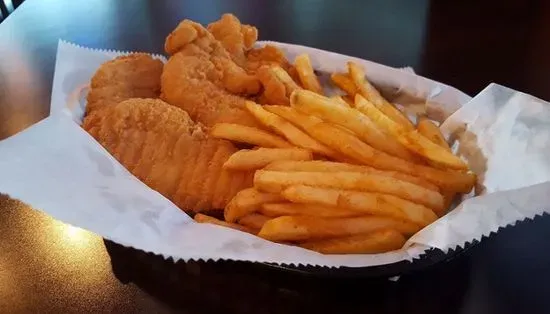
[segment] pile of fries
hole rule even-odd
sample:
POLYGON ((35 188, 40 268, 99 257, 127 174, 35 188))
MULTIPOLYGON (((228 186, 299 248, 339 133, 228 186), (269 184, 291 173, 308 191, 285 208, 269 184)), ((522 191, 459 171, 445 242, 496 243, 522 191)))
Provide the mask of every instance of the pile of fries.
POLYGON ((333 73, 330 80, 345 93, 330 97, 326 96, 306 54, 297 57, 294 64, 300 83, 295 82, 283 69, 274 66, 272 72, 287 87, 288 97, 278 105, 260 105, 251 101, 246 102, 246 109, 265 127, 261 129, 235 124, 218 124, 211 131, 212 136, 251 145, 255 148, 237 151, 224 165, 226 169, 255 171, 254 187, 240 191, 224 210, 224 221, 201 214, 195 216, 196 221, 217 224, 255 234, 265 239, 291 245, 296 245, 326 254, 381 253, 401 248, 407 238, 445 214, 456 195, 469 192, 477 179, 463 160, 453 154, 437 125, 427 118, 420 117, 415 125, 395 106, 384 98, 366 78, 363 69, 353 62, 348 62, 348 73, 333 73))

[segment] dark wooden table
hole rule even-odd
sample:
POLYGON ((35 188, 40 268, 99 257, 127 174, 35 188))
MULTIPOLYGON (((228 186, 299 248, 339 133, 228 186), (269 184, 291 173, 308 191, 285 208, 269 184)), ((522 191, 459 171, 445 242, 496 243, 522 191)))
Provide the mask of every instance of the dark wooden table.
MULTIPOLYGON (((48 114, 57 40, 61 38, 91 47, 162 52, 164 38, 182 18, 190 18, 205 23, 217 19, 223 12, 233 12, 244 21, 258 26, 261 38, 307 45, 365 58, 393 66, 412 66, 420 74, 452 85, 472 95, 494 81, 550 100, 550 22, 550 6, 547 1, 452 1, 333 1, 329 0, 241 1, 114 1, 28 0, 0 25, 0 138, 5 138, 44 118, 48 114)), ((170 278, 184 285, 183 291, 173 291, 171 287, 146 274, 127 285, 123 267, 116 266, 118 279, 114 274, 102 239, 91 233, 65 225, 19 202, 0 196, 0 313, 43 312, 59 313, 106 312, 131 312, 166 313, 180 311, 191 313, 203 312, 286 313, 300 312, 443 313, 549 313, 550 309, 550 219, 546 216, 502 230, 454 261, 403 277, 397 282, 358 279, 326 280, 282 273, 248 264, 216 263, 190 263, 182 266, 181 278, 170 278)))

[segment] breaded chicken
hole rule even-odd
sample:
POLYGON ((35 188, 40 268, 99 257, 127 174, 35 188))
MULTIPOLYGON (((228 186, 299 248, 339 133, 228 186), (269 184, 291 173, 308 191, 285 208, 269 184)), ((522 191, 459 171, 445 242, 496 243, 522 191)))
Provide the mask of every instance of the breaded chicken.
POLYGON ((274 46, 269 44, 259 48, 253 48, 254 43, 258 40, 258 31, 256 27, 250 25, 242 24, 238 18, 232 14, 223 14, 220 20, 214 22, 208 25, 207 29, 222 45, 229 53, 235 62, 249 73, 254 74, 261 66, 268 65, 277 65, 283 68, 294 78, 296 78, 294 67, 290 64, 281 50, 274 46))
POLYGON ((186 110, 193 119, 209 127, 222 122, 243 124, 249 126, 259 126, 254 117, 245 109, 244 105, 246 99, 242 97, 231 93, 216 85, 216 79, 207 79, 207 77, 215 77, 218 71, 213 65, 199 58, 191 56, 186 56, 180 53, 177 53, 171 57, 165 66, 162 76, 162 93, 161 98, 170 104, 186 110))
POLYGON ((268 44, 260 48, 251 49, 247 53, 247 62, 246 69, 250 72, 255 72, 261 67, 267 65, 277 65, 284 69, 296 82, 298 77, 295 69, 292 65, 287 59, 282 51, 278 48, 272 45, 268 44))
POLYGON ((263 86, 263 93, 256 99, 260 104, 273 105, 281 105, 286 106, 290 105, 290 96, 294 90, 301 89, 301 88, 295 80, 281 67, 275 64, 273 65, 264 65, 257 70, 257 75, 263 86))
POLYGON ((213 209, 222 209, 237 192, 252 185, 251 181, 252 173, 232 172, 222 169, 223 164, 237 149, 228 141, 207 137, 203 127, 193 121, 186 112, 157 99, 146 99, 134 98, 110 106, 87 115, 82 126, 88 132, 134 175, 150 187, 168 198, 183 210, 196 212, 213 209))
POLYGON ((119 103, 121 101, 131 98, 158 98, 160 94, 160 79, 162 72, 163 64, 160 60, 154 59, 148 54, 140 53, 136 53, 125 56, 118 57, 102 64, 91 79, 90 90, 87 97, 87 113, 99 108, 119 103))
POLYGON ((244 108, 244 96, 252 96, 258 94, 262 88, 257 76, 250 75, 233 61, 230 55, 222 45, 220 41, 216 40, 211 33, 199 24, 185 19, 166 39, 165 48, 168 53, 172 55, 164 68, 161 81, 162 90, 161 98, 170 104, 181 108, 187 111, 195 121, 200 122, 209 127, 218 122, 234 122, 252 126, 257 125, 256 121, 244 108))
POLYGON ((256 100, 262 104, 281 105, 289 105, 287 89, 282 82, 264 69, 269 66, 278 66, 288 73, 295 82, 299 82, 298 74, 295 68, 286 58, 283 52, 278 48, 272 45, 266 45, 260 48, 252 48, 258 37, 258 30, 253 26, 241 24, 238 18, 231 14, 224 14, 221 19, 208 25, 208 29, 216 39, 220 41, 222 45, 230 54, 234 62, 243 68, 250 74, 255 74, 262 84, 263 90, 261 95, 256 100))
POLYGON ((232 14, 223 14, 220 20, 214 22, 208 25, 207 29, 216 39, 220 41, 222 45, 229 53, 234 61, 241 67, 246 68, 247 60, 246 52, 251 49, 258 37, 258 31, 256 27, 249 25, 242 25, 239 19, 232 14))

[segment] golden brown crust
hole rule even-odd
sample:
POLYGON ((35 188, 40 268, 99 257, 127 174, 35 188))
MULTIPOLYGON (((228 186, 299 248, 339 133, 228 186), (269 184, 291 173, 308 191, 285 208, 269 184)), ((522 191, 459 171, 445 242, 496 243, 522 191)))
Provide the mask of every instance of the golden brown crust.
MULTIPOLYGON (((181 108, 187 111, 194 120, 200 122, 209 127, 219 122, 237 123, 252 126, 257 126, 257 122, 254 119, 244 108, 245 98, 232 94, 220 86, 223 75, 212 63, 197 56, 188 56, 178 52, 177 54, 171 57, 165 66, 162 76, 162 93, 161 98, 170 104, 181 108)), ((239 83, 235 80, 234 84, 239 83)))
POLYGON ((242 25, 238 18, 231 14, 225 14, 218 20, 208 25, 207 29, 216 39, 220 41, 223 46, 229 53, 234 61, 241 67, 245 67, 247 62, 246 53, 251 48, 258 38, 258 31, 256 27, 249 25, 242 25))
POLYGON ((142 53, 137 53, 119 57, 102 64, 91 79, 90 90, 87 97, 87 114, 96 109, 115 104, 130 98, 158 98, 160 94, 160 79, 163 67, 163 63, 159 60, 153 59, 150 55, 142 53))
POLYGON ((194 123, 186 112, 157 99, 130 99, 92 113, 85 118, 83 127, 120 162, 133 174, 143 182, 169 199, 182 209, 194 212, 216 208, 223 208, 232 197, 241 189, 251 182, 243 180, 243 174, 233 175, 222 170, 222 165, 237 149, 228 141, 208 138, 202 127, 194 123))

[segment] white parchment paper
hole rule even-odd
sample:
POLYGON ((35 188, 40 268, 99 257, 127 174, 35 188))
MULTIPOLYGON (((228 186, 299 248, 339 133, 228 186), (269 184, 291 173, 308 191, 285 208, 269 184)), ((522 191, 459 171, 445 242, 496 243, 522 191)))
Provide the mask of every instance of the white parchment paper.
POLYGON ((464 200, 455 210, 414 235, 401 250, 383 254, 363 255, 324 255, 303 249, 274 243, 237 231, 207 224, 197 224, 171 202, 136 179, 90 136, 79 127, 85 103, 86 86, 99 65, 121 53, 112 51, 88 49, 60 41, 58 49, 53 87, 50 117, 14 136, 0 142, 0 191, 20 200, 65 222, 89 230, 118 243, 176 259, 215 260, 224 259, 293 264, 354 267, 378 265, 412 259, 431 247, 448 250, 520 220, 548 211, 550 202, 550 160, 544 156, 550 156, 550 106, 542 100, 496 85, 491 85, 474 99, 451 87, 416 75, 409 70, 397 69, 366 61, 302 46, 274 43, 284 50, 291 60, 299 53, 309 52, 314 67, 321 72, 344 71, 348 60, 362 63, 373 83, 382 88, 385 95, 405 106, 420 103, 433 118, 441 121, 449 116, 442 126, 446 133, 459 138, 457 149, 480 176, 479 190, 482 195, 464 200))

